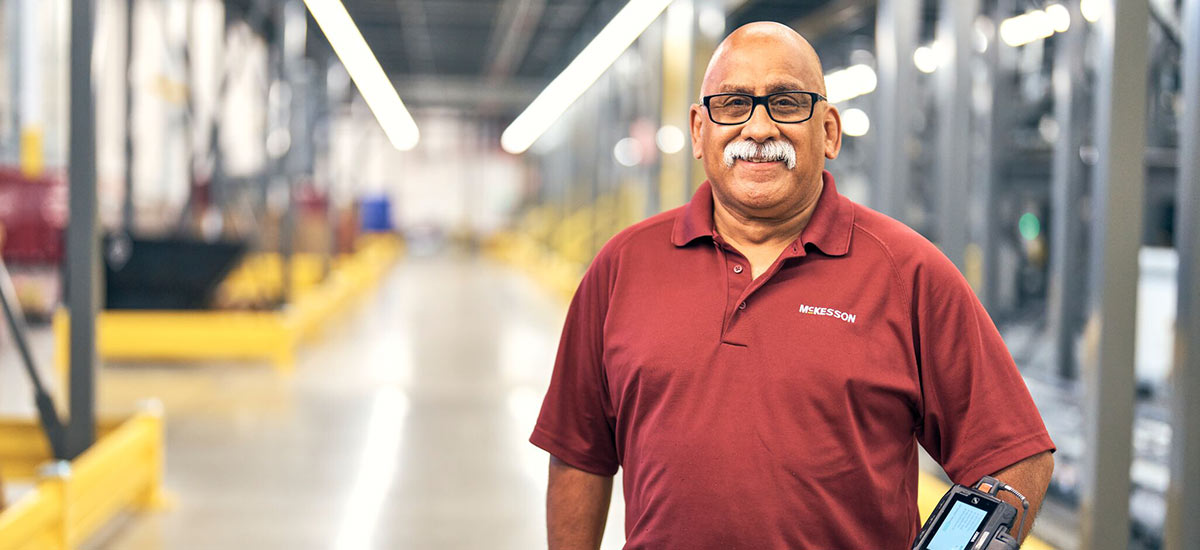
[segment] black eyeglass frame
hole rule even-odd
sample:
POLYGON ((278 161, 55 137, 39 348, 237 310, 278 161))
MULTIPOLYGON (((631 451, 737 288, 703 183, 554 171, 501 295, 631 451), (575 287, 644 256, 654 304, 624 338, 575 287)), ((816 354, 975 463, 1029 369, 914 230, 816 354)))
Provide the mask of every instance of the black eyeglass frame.
POLYGON ((805 122, 811 119, 815 111, 816 104, 820 101, 829 101, 826 97, 816 92, 794 90, 777 92, 760 96, 743 93, 724 93, 714 94, 702 97, 702 102, 712 122, 719 125, 737 125, 744 124, 753 118, 754 112, 759 105, 763 106, 772 121, 782 124, 796 124, 805 122), (782 121, 775 118, 768 103, 771 97, 786 94, 802 94, 810 96, 811 100, 809 115, 801 120, 793 121, 782 121), (714 119, 710 105, 711 98, 735 96, 748 98, 752 101, 752 105, 745 119, 739 122, 719 122, 714 119))

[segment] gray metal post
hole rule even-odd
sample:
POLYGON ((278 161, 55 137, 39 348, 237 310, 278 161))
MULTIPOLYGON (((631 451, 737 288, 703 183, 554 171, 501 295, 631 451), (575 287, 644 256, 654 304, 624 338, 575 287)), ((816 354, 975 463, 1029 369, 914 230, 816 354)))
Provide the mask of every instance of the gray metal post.
POLYGON ((1174 379, 1172 385, 1173 429, 1170 485, 1168 491, 1167 521, 1165 539, 1167 550, 1182 550, 1200 545, 1200 465, 1200 0, 1185 0, 1182 21, 1183 50, 1182 65, 1184 111, 1180 128, 1179 171, 1176 236, 1176 247, 1179 254, 1178 302, 1175 343, 1174 379))
MULTIPOLYGON (((981 56, 984 82, 990 99, 977 115, 978 126, 973 133, 979 143, 988 145, 977 149, 973 171, 977 180, 970 199, 971 241, 978 243, 979 274, 983 280, 977 282, 976 293, 983 305, 995 314, 999 292, 999 277, 1000 265, 998 249, 1001 237, 996 226, 995 206, 998 186, 1003 180, 999 168, 1005 159, 1005 152, 996 149, 1010 134, 1011 117, 1004 116, 1010 112, 1013 84, 1001 75, 1006 74, 1002 66, 1002 52, 997 30, 992 26, 986 33, 987 49, 981 56)), ((1001 21, 1012 14, 1012 0, 995 0, 986 9, 992 21, 1001 21)))
POLYGON ((906 219, 906 208, 910 186, 910 163, 907 145, 910 138, 910 117, 916 85, 916 70, 911 59, 916 46, 921 4, 919 0, 880 0, 876 19, 877 99, 879 116, 876 121, 878 151, 871 203, 872 207, 901 221, 906 219))
POLYGON ((1077 3, 1066 3, 1071 15, 1071 25, 1068 31, 1057 36, 1052 80, 1054 92, 1054 115, 1059 131, 1054 147, 1052 178, 1050 269, 1049 301, 1048 305, 1049 331, 1053 339, 1054 364, 1062 378, 1074 379, 1077 372, 1074 344, 1080 330, 1084 308, 1084 295, 1076 281, 1084 271, 1084 257, 1083 214, 1081 210, 1086 168, 1079 153, 1084 141, 1088 116, 1085 110, 1086 96, 1083 89, 1085 81, 1084 54, 1086 26, 1077 3))
POLYGON ((1089 300, 1090 323, 1094 325, 1095 353, 1086 354, 1084 410, 1086 442, 1080 511, 1081 549, 1127 549, 1130 534, 1129 497, 1131 488, 1132 428, 1134 399, 1135 321, 1139 267, 1138 256, 1142 240, 1145 174, 1147 57, 1148 53, 1148 8, 1145 0, 1108 0, 1097 26, 1097 81, 1095 141, 1098 155, 1094 178, 1093 244, 1089 268, 1092 284, 1089 300))
POLYGON ((943 252, 963 272, 966 268, 966 249, 968 242, 967 219, 967 206, 972 177, 972 162, 970 100, 972 96, 971 70, 973 24, 978 12, 978 0, 940 0, 936 35, 942 54, 942 61, 935 75, 938 111, 938 153, 936 157, 937 217, 937 239, 943 252))
POLYGON ((134 171, 133 109, 133 78, 132 71, 135 0, 126 0, 126 40, 124 89, 125 93, 125 121, 124 154, 125 165, 124 180, 124 195, 122 207, 122 230, 127 234, 133 233, 134 215, 133 195, 134 191, 134 171))
POLYGON ((4 3, 4 30, 9 47, 8 58, 4 61, 8 63, 10 84, 8 92, 13 99, 10 104, 11 114, 11 127, 5 130, 10 130, 11 142, 7 144, 0 158, 5 162, 16 164, 19 158, 20 150, 20 139, 21 117, 19 103, 16 99, 20 97, 21 83, 21 57, 19 36, 21 25, 19 20, 21 5, 19 1, 10 0, 4 3))
POLYGON ((73 0, 71 9, 70 60, 69 204, 70 216, 67 234, 67 282, 70 336, 70 419, 67 429, 68 456, 73 459, 84 451, 94 442, 94 405, 96 356, 95 339, 95 322, 99 300, 100 264, 98 236, 94 106, 91 67, 94 25, 92 0, 73 0))

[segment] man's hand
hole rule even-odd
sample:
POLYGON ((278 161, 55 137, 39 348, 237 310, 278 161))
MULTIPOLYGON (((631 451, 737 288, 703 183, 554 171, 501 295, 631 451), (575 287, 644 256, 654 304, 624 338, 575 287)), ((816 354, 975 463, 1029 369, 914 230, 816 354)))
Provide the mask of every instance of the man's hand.
MULTIPOLYGON (((1011 486, 1024 495, 1029 503, 1028 519, 1022 518, 1018 515, 1017 526, 1024 520, 1025 529, 1021 536, 1021 543, 1033 528, 1033 521, 1036 517, 1049 484, 1054 466, 1054 462, 1051 453, 1047 451, 1030 457, 1001 470, 991 476, 1011 486)), ((1013 494, 1002 491, 998 494, 1002 499, 1016 507, 1020 515, 1022 508, 1020 501, 1013 494)))
POLYGON ((611 498, 613 479, 609 477, 596 475, 573 467, 551 455, 549 469, 547 500, 547 525, 549 550, 598 550, 603 535, 611 498))

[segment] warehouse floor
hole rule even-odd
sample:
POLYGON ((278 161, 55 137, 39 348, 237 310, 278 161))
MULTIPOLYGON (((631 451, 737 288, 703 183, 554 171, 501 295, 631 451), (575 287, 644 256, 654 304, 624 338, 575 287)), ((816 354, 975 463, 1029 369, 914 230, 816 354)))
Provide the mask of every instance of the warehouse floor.
MULTIPOLYGON (((288 377, 262 364, 108 364, 102 371, 99 390, 100 415, 131 413, 147 397, 162 400, 167 420, 167 488, 173 505, 160 513, 123 517, 95 536, 89 548, 122 550, 246 548, 267 549, 463 548, 524 549, 544 546, 544 503, 546 454, 526 442, 549 377, 565 306, 558 298, 537 288, 526 276, 484 260, 450 255, 405 259, 362 304, 334 322, 318 340, 302 350, 295 374, 288 377)), ((32 414, 25 377, 8 345, 0 364, 0 414, 32 414)), ((604 548, 621 548, 623 512, 618 485, 604 548)), ((48 329, 37 329, 32 337, 39 356, 48 365, 51 341, 48 329)))

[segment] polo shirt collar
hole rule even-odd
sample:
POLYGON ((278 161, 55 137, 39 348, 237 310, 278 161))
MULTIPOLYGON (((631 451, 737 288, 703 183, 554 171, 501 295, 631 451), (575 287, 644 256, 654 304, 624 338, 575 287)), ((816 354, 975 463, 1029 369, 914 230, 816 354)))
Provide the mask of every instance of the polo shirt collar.
MULTIPOLYGON (((854 218, 854 210, 851 202, 837 192, 833 176, 827 171, 823 171, 823 188, 812 217, 796 242, 792 252, 798 252, 811 243, 826 255, 839 256, 848 253, 854 218)), ((675 246, 684 246, 701 237, 716 237, 716 231, 713 216, 713 197, 710 183, 706 180, 697 190, 675 221, 672 233, 672 241, 675 246)))

